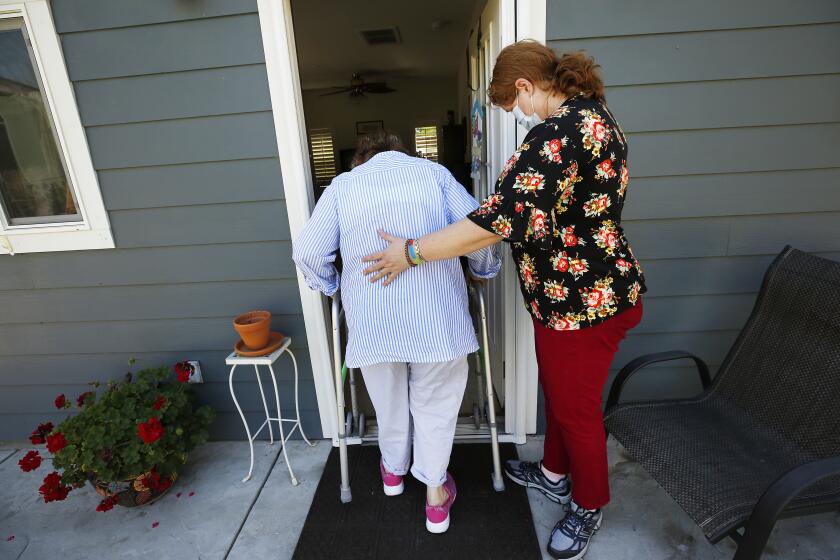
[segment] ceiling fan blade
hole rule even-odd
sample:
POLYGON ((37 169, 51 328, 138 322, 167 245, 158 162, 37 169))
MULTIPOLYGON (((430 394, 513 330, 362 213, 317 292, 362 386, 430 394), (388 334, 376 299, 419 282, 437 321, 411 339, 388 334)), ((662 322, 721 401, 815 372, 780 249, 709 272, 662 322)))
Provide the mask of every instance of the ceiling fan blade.
POLYGON ((330 92, 323 93, 319 96, 327 96, 345 93, 349 92, 353 90, 353 88, 345 87, 344 88, 340 88, 330 92))
POLYGON ((390 87, 384 82, 380 82, 376 83, 368 83, 363 86, 364 91, 370 93, 381 94, 395 92, 396 90, 390 87))

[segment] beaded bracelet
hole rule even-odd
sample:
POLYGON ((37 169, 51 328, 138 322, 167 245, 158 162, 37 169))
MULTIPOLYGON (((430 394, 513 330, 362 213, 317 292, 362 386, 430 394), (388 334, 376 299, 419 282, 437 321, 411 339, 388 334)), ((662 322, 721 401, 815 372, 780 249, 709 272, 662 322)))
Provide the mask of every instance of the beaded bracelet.
POLYGON ((405 241, 404 253, 406 260, 411 267, 417 266, 417 264, 413 262, 410 252, 410 248, 413 240, 409 239, 405 241))
POLYGON ((422 255, 419 242, 419 239, 415 239, 413 243, 414 248, 417 258, 420 262, 418 264, 425 262, 426 262, 426 260, 422 255))
POLYGON ((421 264, 425 261, 420 256, 418 251, 418 247, 417 240, 409 239, 406 245, 408 260, 412 266, 416 266, 421 264))

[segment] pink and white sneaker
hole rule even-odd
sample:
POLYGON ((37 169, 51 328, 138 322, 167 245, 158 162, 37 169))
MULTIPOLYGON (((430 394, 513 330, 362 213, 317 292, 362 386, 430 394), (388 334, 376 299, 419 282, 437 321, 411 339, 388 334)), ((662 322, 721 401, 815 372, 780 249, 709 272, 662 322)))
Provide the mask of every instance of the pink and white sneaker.
POLYGON ((396 496, 402 494, 404 490, 404 484, 402 476, 391 473, 387 471, 382 460, 380 460, 380 470, 383 482, 383 487, 385 495, 390 496, 396 496))
POLYGON ((426 526, 428 531, 435 534, 445 533, 448 530, 450 522, 449 512, 456 497, 457 493, 455 482, 451 474, 447 471, 447 478, 443 485, 448 495, 447 500, 441 505, 435 506, 429 505, 427 500, 425 508, 426 516, 426 526))

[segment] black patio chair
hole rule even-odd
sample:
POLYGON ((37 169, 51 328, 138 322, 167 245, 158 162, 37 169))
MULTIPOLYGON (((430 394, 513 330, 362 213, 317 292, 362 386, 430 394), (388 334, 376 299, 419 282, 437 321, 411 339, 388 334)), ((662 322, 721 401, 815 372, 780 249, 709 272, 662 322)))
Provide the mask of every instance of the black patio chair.
POLYGON ((840 264, 786 247, 769 267, 753 311, 712 382, 703 359, 683 351, 662 352, 636 358, 620 371, 610 390, 604 419, 607 429, 690 516, 713 544, 728 536, 738 543, 734 560, 758 560, 776 521, 781 518, 840 509, 840 264), (618 403, 623 386, 635 373, 652 363, 689 358, 696 363, 704 391, 692 399, 618 403))

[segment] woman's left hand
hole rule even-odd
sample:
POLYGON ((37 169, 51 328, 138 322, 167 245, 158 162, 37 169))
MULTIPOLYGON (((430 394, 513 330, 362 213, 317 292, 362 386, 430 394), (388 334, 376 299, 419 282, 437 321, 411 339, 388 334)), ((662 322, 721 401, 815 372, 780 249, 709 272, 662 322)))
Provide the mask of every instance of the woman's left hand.
POLYGON ((401 273, 410 267, 405 255, 405 245, 406 239, 393 236, 379 229, 378 233, 381 238, 389 242, 389 246, 385 250, 365 256, 362 260, 364 262, 370 262, 374 263, 362 272, 366 275, 376 272, 369 280, 372 284, 385 277, 383 285, 387 286, 401 273))

